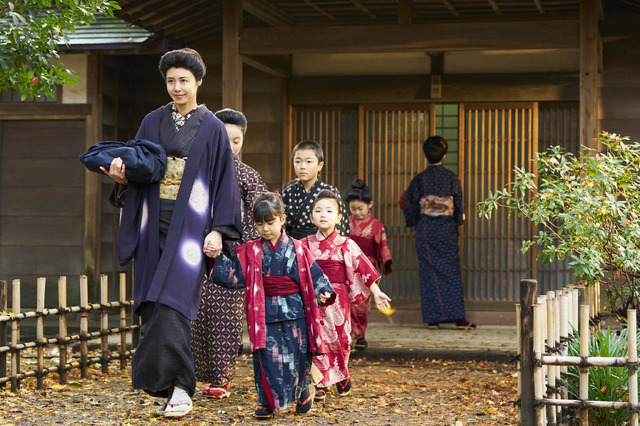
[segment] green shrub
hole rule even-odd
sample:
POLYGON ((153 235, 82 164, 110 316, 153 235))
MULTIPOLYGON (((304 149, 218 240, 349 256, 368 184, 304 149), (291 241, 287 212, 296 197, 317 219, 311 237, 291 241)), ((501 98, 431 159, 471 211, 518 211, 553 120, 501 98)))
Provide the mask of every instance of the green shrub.
MULTIPOLYGON (((616 401, 628 402, 628 369, 624 367, 589 367, 589 399, 600 401, 616 401)), ((600 331, 592 335, 590 341, 590 356, 601 357, 626 357, 628 353, 627 328, 618 333, 608 330, 600 331)), ((589 423, 596 425, 623 425, 629 421, 629 414, 626 408, 616 410, 597 408, 589 408, 589 423)), ((580 374, 579 367, 569 367, 564 381, 568 389, 570 397, 574 399, 579 399, 579 380, 580 374)), ((568 343, 568 356, 580 356, 580 339, 578 338, 568 343)))

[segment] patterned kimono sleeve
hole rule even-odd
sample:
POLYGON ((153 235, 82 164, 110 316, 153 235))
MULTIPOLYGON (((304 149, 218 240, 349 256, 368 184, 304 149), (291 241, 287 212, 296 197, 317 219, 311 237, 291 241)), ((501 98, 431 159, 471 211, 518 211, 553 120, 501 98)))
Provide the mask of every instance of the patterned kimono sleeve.
POLYGON ((346 271, 347 284, 349 285, 349 291, 350 299, 353 304, 359 304, 364 302, 369 298, 370 294, 369 287, 378 282, 380 278, 380 274, 371 263, 354 241, 349 239, 346 243, 346 250, 343 249, 346 271))
POLYGON ((350 226, 349 213, 344 202, 341 197, 339 200, 339 208, 341 216, 342 216, 340 222, 336 226, 336 228, 341 235, 348 237, 350 236, 350 226))
POLYGON ((320 294, 326 292, 335 293, 335 291, 328 279, 324 274, 322 270, 318 264, 314 261, 309 267, 316 297, 318 304, 320 304, 320 300, 319 298, 320 294))
POLYGON ((405 221, 407 227, 414 227, 418 223, 420 215, 420 209, 419 200, 421 192, 420 187, 421 181, 420 174, 413 178, 407 191, 404 202, 405 205, 404 210, 405 221))
POLYGON ((460 179, 456 178, 455 187, 453 196, 454 200, 454 214, 458 227, 464 223, 463 212, 463 196, 460 179))
POLYGON ((237 289, 246 287, 239 259, 235 251, 228 255, 223 252, 216 258, 213 270, 211 271, 210 280, 214 283, 220 286, 232 289, 237 289))
POLYGON ((282 192, 283 202, 285 206, 286 219, 285 226, 285 230, 289 235, 291 232, 292 227, 293 229, 292 218, 294 213, 293 208, 293 189, 294 185, 289 185, 284 188, 282 192))
POLYGON ((379 232, 377 232, 375 236, 376 246, 376 259, 381 270, 384 275, 388 274, 392 272, 392 259, 391 254, 386 235, 386 230, 383 224, 380 228, 379 232))

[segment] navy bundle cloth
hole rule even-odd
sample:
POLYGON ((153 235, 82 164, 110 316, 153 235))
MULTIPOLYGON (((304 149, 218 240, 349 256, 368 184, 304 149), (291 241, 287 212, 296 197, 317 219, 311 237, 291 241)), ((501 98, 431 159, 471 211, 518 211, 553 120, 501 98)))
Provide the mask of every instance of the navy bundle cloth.
POLYGON ((125 174, 128 179, 135 182, 144 183, 152 183, 160 181, 164 176, 167 160, 167 156, 165 151, 161 145, 144 139, 133 139, 124 143, 117 141, 105 141, 99 142, 94 145, 86 152, 79 156, 80 161, 91 171, 98 173, 103 173, 99 166, 105 167, 108 170, 113 159, 118 157, 122 158, 125 168, 125 174))

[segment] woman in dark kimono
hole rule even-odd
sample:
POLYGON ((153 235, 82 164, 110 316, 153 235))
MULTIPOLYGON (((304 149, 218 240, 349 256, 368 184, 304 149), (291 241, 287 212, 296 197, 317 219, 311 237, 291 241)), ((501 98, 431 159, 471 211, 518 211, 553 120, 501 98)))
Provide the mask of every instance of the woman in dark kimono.
POLYGON ((119 157, 113 160, 108 171, 102 170, 117 182, 113 197, 114 204, 123 208, 118 239, 118 253, 121 266, 134 257, 134 290, 135 310, 142 317, 141 338, 132 361, 132 386, 155 396, 168 398, 155 413, 166 417, 179 417, 191 412, 196 383, 192 354, 190 349, 191 323, 197 316, 202 278, 204 274, 204 255, 214 258, 221 253, 223 236, 237 239, 241 234, 240 215, 240 198, 232 154, 224 125, 203 105, 197 105, 196 96, 206 70, 200 54, 191 49, 169 51, 160 59, 159 70, 165 80, 167 91, 174 101, 148 114, 144 119, 135 138, 159 143, 167 153, 167 166, 163 181, 149 184, 129 181, 125 174, 126 166, 119 157))
POLYGON ((458 242, 458 228, 464 221, 462 206, 463 199, 461 185, 457 176, 442 165, 448 146, 446 140, 439 136, 432 136, 423 143, 423 150, 428 162, 427 169, 413 178, 404 198, 404 213, 407 227, 415 227, 415 244, 419 265, 420 288, 423 322, 428 324, 428 328, 438 328, 440 322, 455 321, 457 328, 472 329, 477 326, 465 319, 464 300, 461 276, 458 242))

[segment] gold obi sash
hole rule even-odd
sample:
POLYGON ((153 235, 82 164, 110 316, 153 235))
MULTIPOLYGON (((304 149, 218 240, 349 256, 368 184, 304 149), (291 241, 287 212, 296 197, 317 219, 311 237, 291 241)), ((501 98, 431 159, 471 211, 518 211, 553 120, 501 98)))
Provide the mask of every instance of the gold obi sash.
POLYGON ((167 156, 167 164, 164 176, 160 183, 160 198, 163 199, 176 200, 181 181, 184 171, 186 161, 186 157, 167 156))

